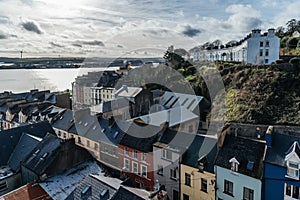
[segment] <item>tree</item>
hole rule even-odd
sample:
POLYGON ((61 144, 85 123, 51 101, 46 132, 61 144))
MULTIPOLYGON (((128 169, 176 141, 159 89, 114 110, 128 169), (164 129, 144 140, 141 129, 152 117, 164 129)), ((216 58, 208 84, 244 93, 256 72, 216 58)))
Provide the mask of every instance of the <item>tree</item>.
POLYGON ((277 28, 275 32, 275 35, 279 37, 279 38, 283 38, 285 35, 285 30, 283 26, 281 26, 277 28))
POLYGON ((291 36, 294 32, 295 31, 296 31, 299 26, 299 22, 295 19, 292 19, 290 20, 286 23, 287 27, 287 31, 286 33, 291 36))

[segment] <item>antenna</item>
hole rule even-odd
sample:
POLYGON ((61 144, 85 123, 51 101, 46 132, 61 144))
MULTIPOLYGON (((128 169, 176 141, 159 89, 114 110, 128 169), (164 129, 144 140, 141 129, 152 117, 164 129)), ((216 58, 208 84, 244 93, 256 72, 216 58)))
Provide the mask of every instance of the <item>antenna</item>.
POLYGON ((23 54, 23 50, 20 51, 21 58, 22 60, 23 54))

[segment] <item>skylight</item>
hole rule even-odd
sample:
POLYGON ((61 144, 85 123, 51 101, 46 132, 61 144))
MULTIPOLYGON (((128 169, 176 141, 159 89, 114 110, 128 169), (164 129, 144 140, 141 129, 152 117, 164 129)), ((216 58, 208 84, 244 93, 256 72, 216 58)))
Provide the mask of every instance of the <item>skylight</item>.
POLYGON ((119 133, 117 130, 114 134, 113 138, 116 139, 119 133))

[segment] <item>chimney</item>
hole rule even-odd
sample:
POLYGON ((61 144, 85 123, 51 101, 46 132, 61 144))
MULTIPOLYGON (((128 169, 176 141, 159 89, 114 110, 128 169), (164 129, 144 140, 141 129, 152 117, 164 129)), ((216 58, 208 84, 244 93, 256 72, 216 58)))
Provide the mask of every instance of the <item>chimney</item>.
POLYGON ((260 37, 261 31, 260 29, 256 29, 252 30, 252 35, 250 36, 255 37, 260 37))
POLYGON ((267 147, 271 148, 272 146, 272 140, 273 126, 269 126, 266 132, 266 143, 267 147))
POLYGON ((275 29, 274 28, 270 28, 269 30, 268 28, 268 37, 272 37, 275 36, 275 29))

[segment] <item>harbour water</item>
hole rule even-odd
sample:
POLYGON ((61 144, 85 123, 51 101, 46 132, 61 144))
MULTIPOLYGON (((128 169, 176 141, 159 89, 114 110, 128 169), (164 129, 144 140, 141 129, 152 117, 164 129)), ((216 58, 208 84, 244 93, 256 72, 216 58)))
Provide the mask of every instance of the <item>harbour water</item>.
POLYGON ((91 71, 102 71, 106 68, 72 68, 70 69, 6 69, 0 70, 0 92, 7 91, 11 91, 15 93, 28 91, 32 89, 37 89, 44 90, 48 89, 52 91, 61 91, 72 88, 72 84, 77 76, 85 74, 91 71))

